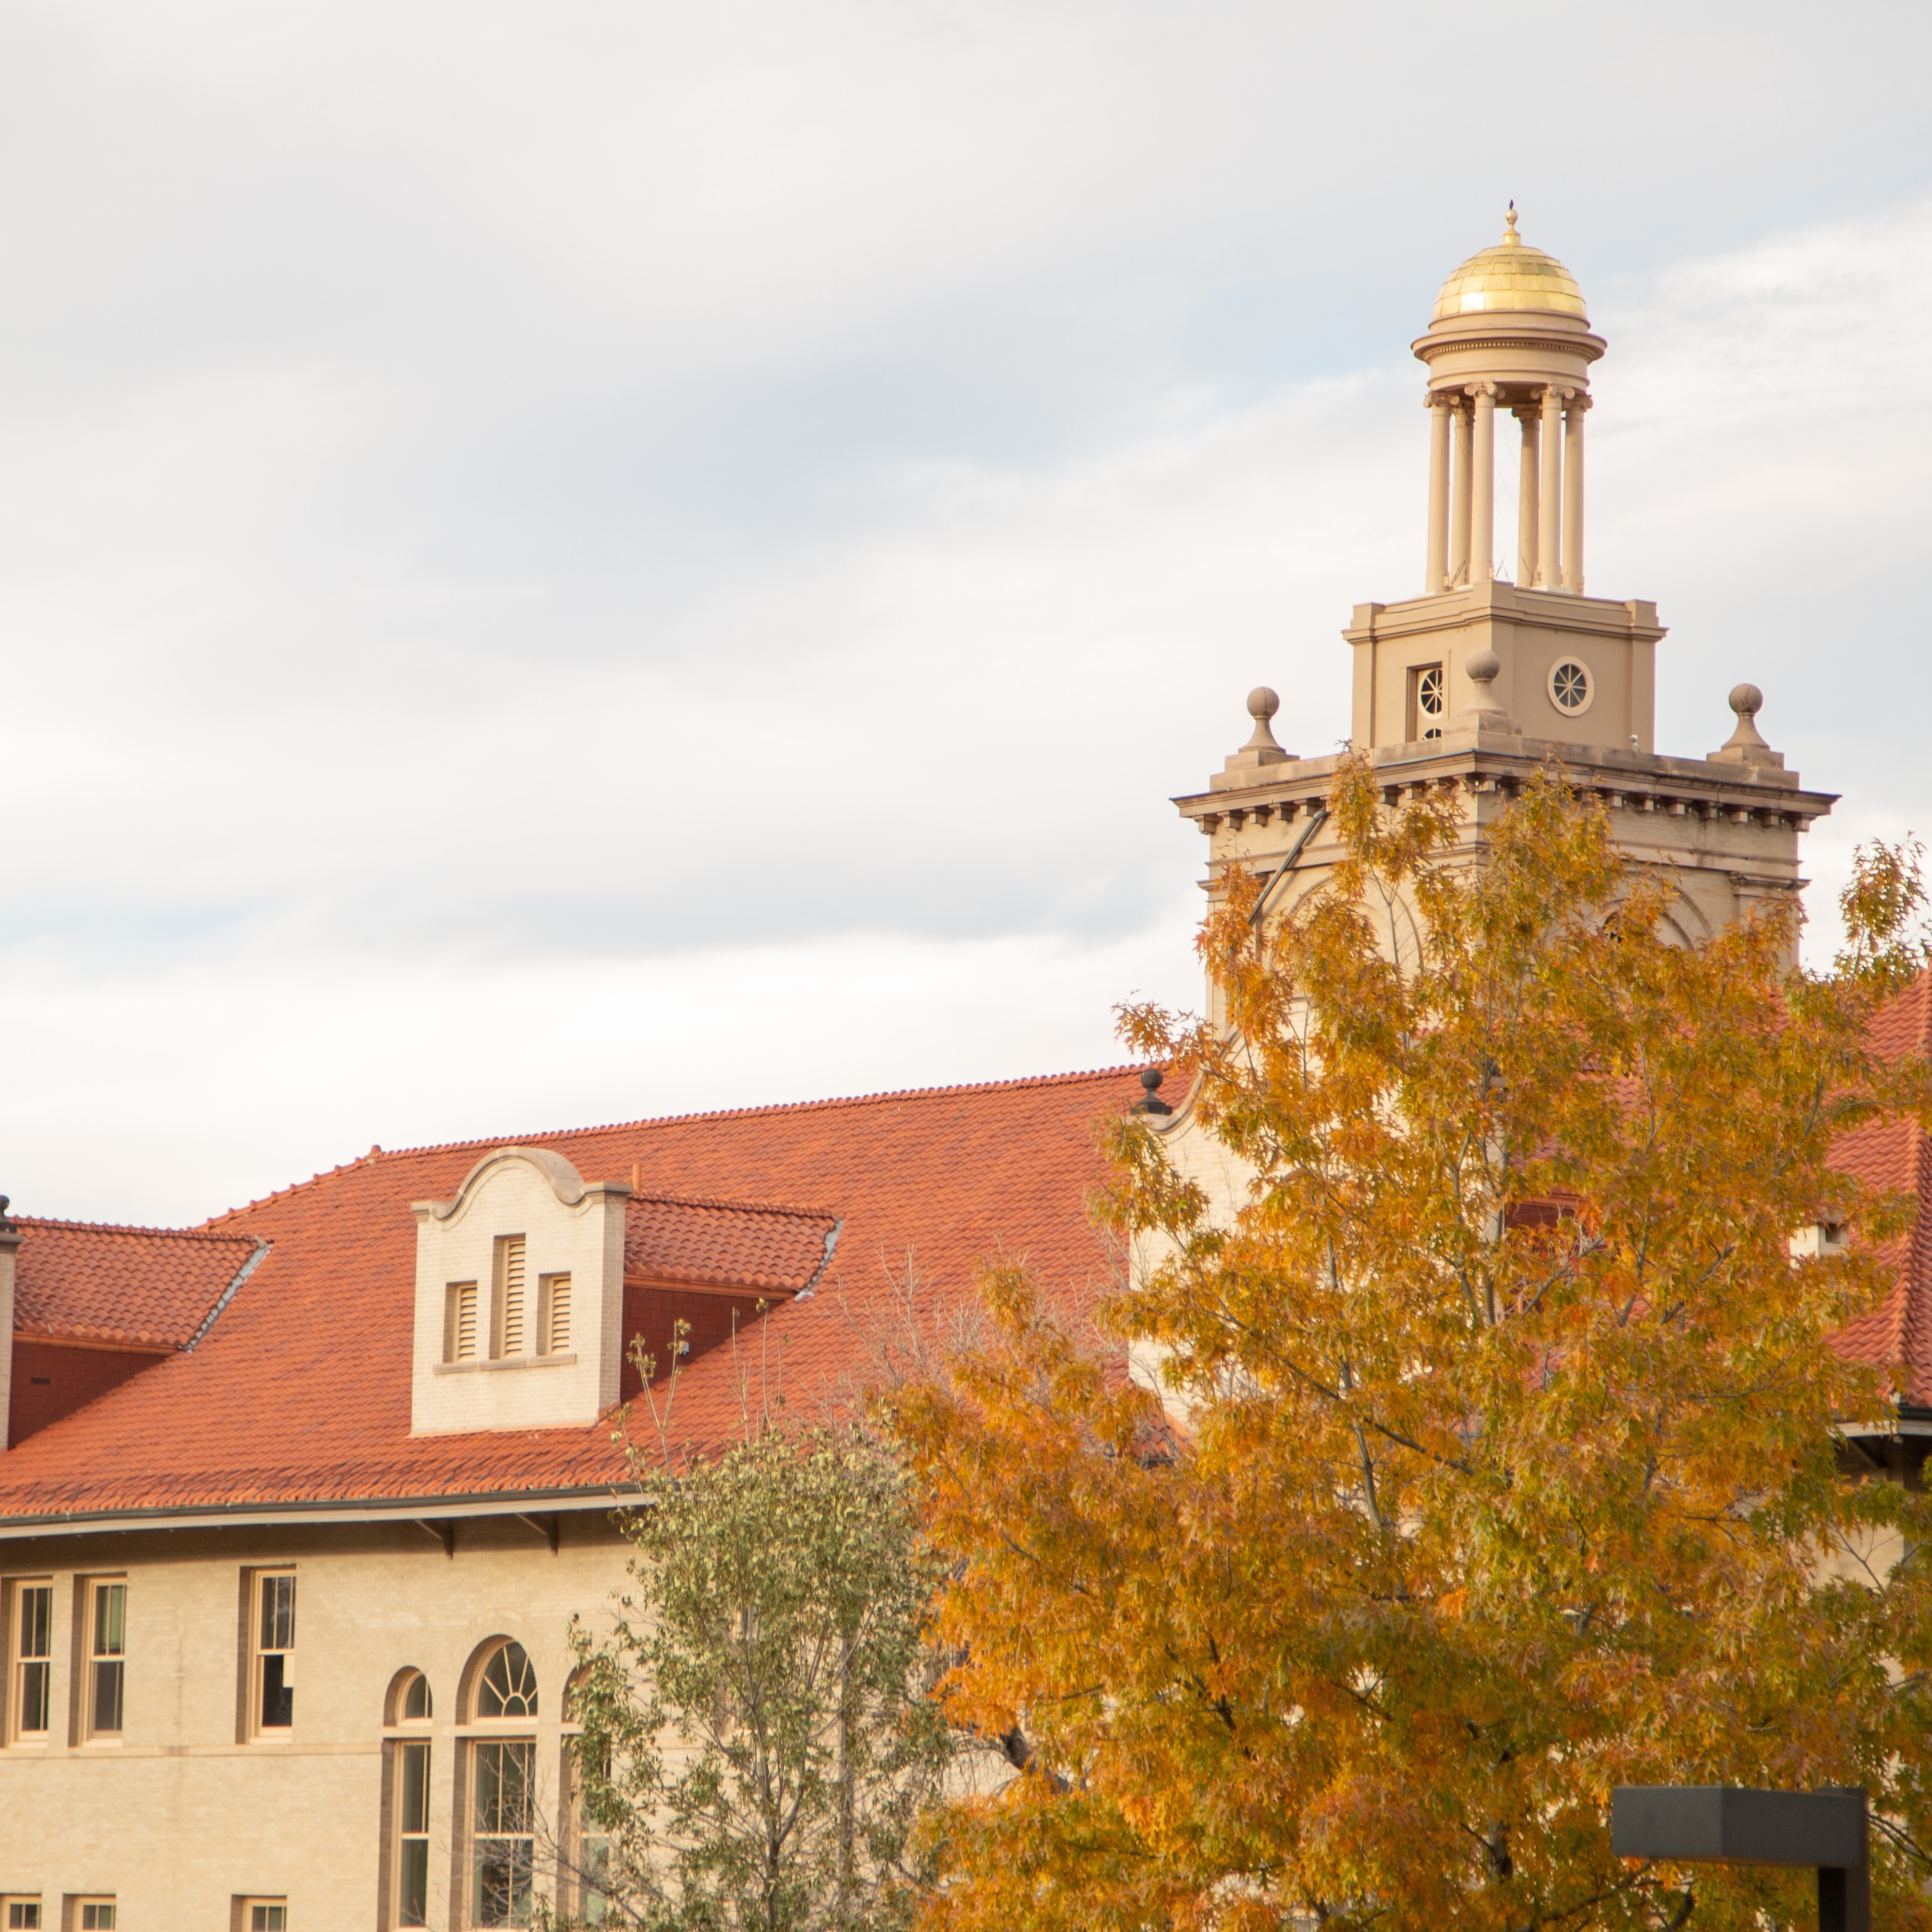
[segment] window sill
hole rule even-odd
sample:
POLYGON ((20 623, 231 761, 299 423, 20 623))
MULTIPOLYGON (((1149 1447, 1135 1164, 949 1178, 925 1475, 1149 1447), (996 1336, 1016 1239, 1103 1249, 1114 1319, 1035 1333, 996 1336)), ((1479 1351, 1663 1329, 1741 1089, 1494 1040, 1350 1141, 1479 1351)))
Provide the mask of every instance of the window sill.
POLYGON ((434 1365, 434 1373, 440 1376, 482 1372, 556 1368, 574 1365, 578 1358, 574 1352, 554 1354, 439 1363, 434 1365))

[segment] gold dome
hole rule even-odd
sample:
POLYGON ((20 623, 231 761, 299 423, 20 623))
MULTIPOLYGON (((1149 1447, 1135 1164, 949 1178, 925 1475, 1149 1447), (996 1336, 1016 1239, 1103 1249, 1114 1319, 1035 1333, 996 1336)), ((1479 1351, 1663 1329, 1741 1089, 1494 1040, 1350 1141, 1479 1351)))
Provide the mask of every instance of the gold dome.
POLYGON ((1583 298, 1577 282, 1555 258, 1522 243, 1516 232, 1517 216, 1512 202, 1507 216, 1506 233, 1500 243, 1478 252, 1461 264, 1444 284, 1435 305, 1432 320, 1438 321, 1474 312, 1538 310, 1588 320, 1583 298))

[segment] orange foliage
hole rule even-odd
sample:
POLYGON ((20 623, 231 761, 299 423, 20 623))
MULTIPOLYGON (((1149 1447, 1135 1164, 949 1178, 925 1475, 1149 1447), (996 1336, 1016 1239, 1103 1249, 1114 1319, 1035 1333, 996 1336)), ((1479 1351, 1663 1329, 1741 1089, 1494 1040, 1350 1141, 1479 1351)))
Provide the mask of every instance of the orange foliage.
POLYGON ((934 1932, 1048 1927, 1624 1927, 1810 1923, 1804 1874, 1624 1867, 1609 1854, 1607 1794, 1618 1783, 1865 1784, 1880 1814, 1878 1922, 1924 1928, 1932 1608, 1924 1558, 1860 1565, 1855 1556, 1932 1528, 1922 1493, 1840 1473, 1833 1425, 1892 1413, 1887 1375, 1843 1358, 1828 1338, 1889 1286, 1880 1252, 1905 1211, 1832 1168, 1833 1138, 1868 1118, 1927 1110, 1928 1068, 1880 1064, 1866 1046, 1872 1006, 1919 959, 1899 936, 1919 898, 1909 860, 1864 872, 1851 952, 1828 976, 1789 971, 1790 916, 1765 913, 1695 948, 1666 943, 1670 882, 1622 867, 1601 814, 1546 777, 1502 815, 1481 865, 1451 864, 1448 805, 1389 808, 1360 764, 1345 767, 1331 802, 1350 856, 1330 884, 1258 932, 1254 884, 1238 879, 1202 938, 1232 1022, 1226 1034, 1144 1007, 1124 1012, 1126 1037, 1196 1077, 1192 1118, 1254 1176, 1233 1219, 1218 1220, 1142 1120, 1114 1128, 1110 1218, 1137 1242, 1137 1277, 1100 1318, 1146 1368, 1135 1383, 1063 1324, 1021 1269, 987 1274, 992 1339, 892 1406, 926 1490, 929 1534, 954 1570, 939 1608, 952 1714, 1026 1762, 1004 1788, 954 1804, 940 1824, 950 1882, 928 1910, 934 1932), (1793 1262, 1789 1236, 1822 1218, 1856 1230, 1852 1251, 1793 1262))

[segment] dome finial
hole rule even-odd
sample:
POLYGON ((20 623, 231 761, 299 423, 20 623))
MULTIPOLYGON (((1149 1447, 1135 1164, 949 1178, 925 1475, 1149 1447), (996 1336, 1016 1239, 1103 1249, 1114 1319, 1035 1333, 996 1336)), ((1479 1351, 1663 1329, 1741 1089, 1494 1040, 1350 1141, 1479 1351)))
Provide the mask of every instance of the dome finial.
POLYGON ((1502 240, 1502 245, 1521 245, 1517 229, 1519 219, 1513 199, 1509 201, 1506 218, 1506 231, 1502 240))

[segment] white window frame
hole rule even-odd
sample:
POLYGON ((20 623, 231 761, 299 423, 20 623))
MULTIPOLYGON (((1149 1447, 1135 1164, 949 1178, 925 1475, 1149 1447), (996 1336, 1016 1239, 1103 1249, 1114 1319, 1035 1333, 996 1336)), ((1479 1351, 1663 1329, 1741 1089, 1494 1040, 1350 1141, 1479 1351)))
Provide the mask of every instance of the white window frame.
POLYGON ((85 1590, 82 1652, 84 1676, 81 1698, 82 1736, 86 1744, 98 1746, 118 1746, 125 1732, 128 1696, 128 1580, 125 1574, 86 1576, 81 1586, 85 1590), (99 1694, 100 1666, 104 1664, 118 1665, 116 1724, 110 1730, 101 1726, 99 1694), (118 1589, 119 1596, 118 1650, 103 1649, 104 1639, 100 1626, 104 1604, 103 1592, 118 1589))
POLYGON ((536 1828, 537 1739, 531 1732, 506 1730, 500 1734, 472 1736, 466 1746, 469 1754, 467 1858, 462 1924, 487 1932, 530 1924, 536 1898, 538 1833, 536 1828), (528 1902, 524 1916, 498 1918, 486 1918, 482 1916, 483 1846, 490 1843, 526 1847, 528 1902), (513 1751, 519 1754, 524 1766, 524 1815, 519 1828, 485 1832, 482 1816, 484 1784, 482 1767, 488 1753, 513 1751))
POLYGON ((1580 658, 1568 653, 1552 664, 1546 680, 1546 691, 1552 710, 1565 719, 1577 719, 1590 712, 1598 692, 1598 680, 1592 668, 1580 658), (1581 702, 1574 706, 1565 706, 1558 698, 1558 678, 1560 672, 1573 668, 1581 675, 1584 693, 1581 702))
POLYGON ((412 1932, 429 1924, 429 1874, 433 1871, 433 1780, 436 1760, 430 1732, 434 1705, 425 1673, 413 1670, 393 1694, 392 1720, 385 1728, 386 1749, 390 1755, 391 1816, 388 1831, 388 1900, 385 1924, 400 1932, 412 1932), (405 1846, 418 1840, 425 1846, 424 1916, 406 1919, 402 1912, 405 1846), (410 1756, 420 1751, 422 1762, 422 1814, 420 1828, 412 1828, 406 1809, 410 1756), (406 1714, 410 1694, 418 1684, 424 1690, 425 1708, 419 1716, 406 1714))
POLYGON ((49 1576, 13 1578, 6 1583, 4 1608, 7 1654, 4 1738, 7 1744, 40 1747, 50 1742, 52 1728, 53 1581, 49 1576), (46 1615, 40 1639, 44 1648, 30 1656, 24 1649, 25 1601, 28 1592, 45 1592, 46 1615), (24 1726, 26 1672, 33 1664, 40 1665, 44 1672, 41 1697, 43 1723, 31 1731, 24 1726))
POLYGON ((1420 742, 1441 736, 1447 722, 1448 695, 1447 662, 1422 663, 1409 668, 1406 702, 1408 716, 1406 722, 1409 742, 1420 742), (1434 712, 1426 712, 1424 705, 1424 680, 1432 672, 1436 680, 1438 706, 1434 712))
POLYGON ((563 1823, 563 1869, 558 1874, 558 1906, 567 1909, 574 1919, 588 1925, 602 1924, 608 1913, 600 1909, 595 1917, 590 1916, 590 1908, 597 1902, 587 1882, 590 1846, 602 1845, 604 1852, 600 1863, 608 1874, 610 1864, 609 1837, 590 1830, 582 1813, 580 1777, 574 1747, 584 1727, 571 1716, 571 1693, 583 1674, 578 1672, 566 1684, 564 1695, 559 1771, 560 1814, 563 1823))
POLYGON ((9 1932, 9 1928, 26 1928, 26 1932, 51 1932, 46 1925, 42 1894, 9 1893, 0 1894, 0 1932, 9 1932), (30 1917, 24 1908, 32 1908, 30 1917), (16 1922, 16 1912, 20 1914, 16 1922))
POLYGON ((452 1913, 452 1922, 483 1932, 530 1923, 530 1916, 486 1920, 482 1914, 482 1844, 494 1840, 507 1844, 520 1840, 527 1845, 529 1896, 532 1913, 538 1896, 539 1866, 538 1721, 542 1707, 540 1682, 526 1648, 515 1639, 492 1645, 476 1661, 462 1712, 463 1815, 459 1822, 463 1850, 463 1894, 452 1913), (482 1829, 482 1770, 486 1754, 508 1747, 519 1751, 524 1763, 528 1814, 523 1828, 487 1832, 482 1829), (484 1716, 480 1710, 486 1674, 498 1658, 514 1645, 522 1653, 529 1675, 530 1710, 520 1713, 484 1716))
POLYGON ((73 1896, 67 1901, 68 1932, 115 1932, 118 1924, 118 1902, 116 1895, 91 1894, 73 1896), (105 1906, 108 1914, 104 1924, 98 1917, 98 1910, 105 1906), (90 1910, 95 1912, 94 1922, 90 1926, 88 1916, 90 1910))
POLYGON ((267 1913, 279 1911, 281 1916, 280 1926, 270 1928, 270 1932, 288 1932, 289 1911, 286 1896, 250 1895, 236 1898, 235 1920, 237 1932, 256 1932, 254 1917, 257 1910, 267 1913))
POLYGON ((299 1641, 299 1608, 298 1573, 293 1566, 276 1566, 250 1572, 247 1630, 248 1651, 248 1735, 253 1739, 274 1742, 288 1739, 293 1733, 292 1701, 296 1684, 296 1662, 299 1641), (265 1724, 263 1691, 266 1660, 273 1656, 283 1658, 282 1685, 290 1695, 291 1721, 286 1724, 265 1724), (291 1587, 287 1642, 284 1645, 263 1642, 263 1618, 270 1586, 286 1580, 291 1587))

